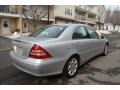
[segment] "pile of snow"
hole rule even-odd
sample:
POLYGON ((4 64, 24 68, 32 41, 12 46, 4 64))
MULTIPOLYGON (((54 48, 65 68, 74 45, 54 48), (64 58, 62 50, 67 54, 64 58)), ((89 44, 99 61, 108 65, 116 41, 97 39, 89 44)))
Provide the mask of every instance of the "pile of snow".
POLYGON ((30 35, 32 33, 22 33, 21 36, 22 37, 30 35))
POLYGON ((97 33, 104 34, 112 34, 110 31, 106 30, 96 30, 97 33))
POLYGON ((15 32, 11 35, 7 35, 6 37, 11 39, 18 38, 22 35, 19 34, 21 33, 15 32))

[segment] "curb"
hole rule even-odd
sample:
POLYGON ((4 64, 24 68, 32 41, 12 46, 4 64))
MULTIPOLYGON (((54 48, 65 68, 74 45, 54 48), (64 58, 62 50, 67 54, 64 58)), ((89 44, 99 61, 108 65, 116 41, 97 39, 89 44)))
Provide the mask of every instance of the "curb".
POLYGON ((9 39, 11 38, 9 38, 4 36, 0 36, 0 38, 9 39))

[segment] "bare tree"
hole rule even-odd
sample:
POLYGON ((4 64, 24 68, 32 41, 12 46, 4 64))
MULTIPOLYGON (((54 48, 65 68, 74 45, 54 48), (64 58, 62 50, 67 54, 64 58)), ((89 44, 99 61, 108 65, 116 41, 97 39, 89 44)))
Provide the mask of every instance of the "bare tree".
POLYGON ((117 11, 118 9, 118 14, 117 23, 119 31, 120 31, 120 27, 119 29, 120 25, 120 8, 118 6, 117 11))
POLYGON ((49 16, 50 18, 49 13, 50 6, 48 5, 46 5, 46 9, 42 7, 37 6, 39 7, 32 5, 29 7, 29 10, 25 10, 27 9, 23 7, 23 14, 29 22, 32 26, 33 25, 34 30, 36 30, 39 24, 40 22, 41 24, 42 18, 48 18, 48 25, 49 23, 49 16), (25 13, 28 12, 29 12, 29 15, 25 13))
POLYGON ((110 19, 110 21, 113 25, 115 31, 115 27, 117 24, 118 26, 120 22, 119 19, 120 15, 119 17, 120 14, 119 11, 120 13, 119 8, 120 7, 115 8, 112 12, 110 19))
POLYGON ((105 17, 106 23, 109 23, 110 21, 111 11, 111 7, 107 9, 106 12, 105 17))
MULTIPOLYGON (((111 11, 112 13, 111 8, 110 6, 106 11, 105 14, 105 23, 110 23, 110 18, 111 20, 110 16, 111 18, 111 11)), ((108 31, 108 26, 106 27, 107 29, 108 31)))

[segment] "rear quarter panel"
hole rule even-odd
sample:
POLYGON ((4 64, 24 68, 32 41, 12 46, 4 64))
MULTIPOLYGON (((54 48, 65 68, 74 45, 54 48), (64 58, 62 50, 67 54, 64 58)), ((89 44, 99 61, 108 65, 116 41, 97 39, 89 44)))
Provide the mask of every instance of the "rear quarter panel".
POLYGON ((61 60, 59 59, 63 60, 67 60, 72 54, 79 53, 78 50, 75 49, 72 42, 70 41, 60 41, 58 42, 54 42, 46 44, 41 44, 42 47, 46 49, 44 50, 46 50, 52 55, 52 59, 57 60, 61 60))

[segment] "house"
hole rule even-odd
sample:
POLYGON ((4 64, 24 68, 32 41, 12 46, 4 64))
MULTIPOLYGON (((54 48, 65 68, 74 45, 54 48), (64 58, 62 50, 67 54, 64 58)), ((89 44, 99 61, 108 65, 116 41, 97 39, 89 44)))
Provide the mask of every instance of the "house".
POLYGON ((11 34, 16 31, 21 32, 31 32, 43 26, 44 25, 52 24, 65 23, 77 23, 86 24, 98 29, 100 26, 100 29, 103 29, 104 23, 105 16, 104 18, 105 12, 105 7, 102 5, 67 5, 0 5, 0 35, 7 35, 11 34), (99 17, 100 19, 100 20, 98 19, 99 17))
MULTIPOLYGON (((91 12, 85 8, 84 9, 82 5, 56 5, 54 9, 55 24, 56 23, 76 23, 87 24, 93 27, 95 27, 96 21, 96 14, 92 12, 91 12)), ((87 8, 87 5, 86 6, 87 8)))
POLYGON ((96 13, 96 29, 99 30, 103 30, 104 29, 105 17, 105 6, 103 5, 92 5, 92 9, 90 10, 95 13, 96 13))
MULTIPOLYGON (((44 10, 47 10, 47 4, 46 6, 44 5, 45 6, 40 5, 36 6, 38 5, 31 5, 33 6, 27 5, 0 5, 0 35, 7 35, 11 34, 16 31, 23 32, 32 32, 33 30, 33 24, 32 26, 28 19, 33 19, 31 11, 31 6, 32 8, 33 9, 40 8, 44 8, 44 10), (26 17, 27 14, 27 19, 26 17), (24 12, 23 10, 24 8, 24 12)), ((50 5, 50 11, 49 9, 50 13, 49 22, 52 23, 54 22, 53 17, 54 19, 53 14, 53 13, 51 9, 52 9, 50 5)), ((39 24, 44 24, 44 25, 46 24, 47 26, 47 15, 43 18, 41 18, 41 21, 43 21, 39 24)))

